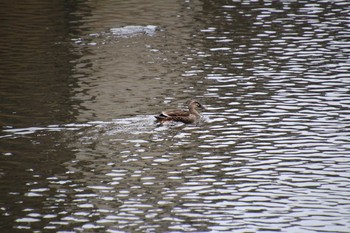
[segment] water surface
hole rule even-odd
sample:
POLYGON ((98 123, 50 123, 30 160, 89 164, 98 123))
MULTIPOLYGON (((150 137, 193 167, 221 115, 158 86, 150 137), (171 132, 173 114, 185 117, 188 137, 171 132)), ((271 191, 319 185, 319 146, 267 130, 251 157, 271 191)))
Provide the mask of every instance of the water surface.
POLYGON ((350 30, 349 26, 350 4, 346 1, 196 1, 135 1, 112 1, 98 2, 82 1, 57 4, 41 1, 34 3, 7 3, 0 9, 0 52, 0 95, 0 227, 2 232, 348 232, 350 225, 349 156, 350 146, 350 30), (185 101, 194 97, 206 106, 202 121, 192 125, 174 124, 157 127, 152 116, 167 107, 185 107, 185 101))

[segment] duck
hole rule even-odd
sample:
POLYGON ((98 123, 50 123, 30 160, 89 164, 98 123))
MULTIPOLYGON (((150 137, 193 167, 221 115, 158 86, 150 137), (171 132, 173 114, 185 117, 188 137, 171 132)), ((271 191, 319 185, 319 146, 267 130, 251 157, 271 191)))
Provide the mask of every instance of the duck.
POLYGON ((156 120, 156 122, 161 123, 161 124, 167 122, 181 122, 186 124, 190 124, 193 123, 198 120, 201 116, 197 109, 198 108, 204 109, 203 105, 198 102, 198 101, 194 100, 190 100, 188 106, 188 111, 179 109, 162 111, 159 115, 155 116, 156 120))

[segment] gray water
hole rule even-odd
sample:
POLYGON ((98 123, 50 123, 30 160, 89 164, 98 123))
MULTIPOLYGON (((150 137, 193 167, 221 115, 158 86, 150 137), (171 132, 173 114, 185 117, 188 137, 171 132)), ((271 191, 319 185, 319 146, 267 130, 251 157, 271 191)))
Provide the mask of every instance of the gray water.
POLYGON ((84 1, 48 2, 43 0, 32 2, 4 2, 0 9, 0 232, 350 232, 350 4, 347 0, 327 1, 198 1, 84 1), (160 126, 154 123, 153 116, 165 108, 184 107, 188 99, 197 99, 206 107, 201 120, 194 125, 173 124, 160 126))

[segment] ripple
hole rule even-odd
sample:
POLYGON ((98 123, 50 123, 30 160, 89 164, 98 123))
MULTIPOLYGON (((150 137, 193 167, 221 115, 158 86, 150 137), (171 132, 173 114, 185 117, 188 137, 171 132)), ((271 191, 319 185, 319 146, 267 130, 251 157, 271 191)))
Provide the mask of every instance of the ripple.
POLYGON ((158 27, 153 25, 142 26, 138 26, 132 25, 130 26, 126 26, 118 28, 111 28, 110 30, 113 35, 125 37, 129 36, 133 36, 139 34, 145 34, 150 36, 154 35, 158 27))

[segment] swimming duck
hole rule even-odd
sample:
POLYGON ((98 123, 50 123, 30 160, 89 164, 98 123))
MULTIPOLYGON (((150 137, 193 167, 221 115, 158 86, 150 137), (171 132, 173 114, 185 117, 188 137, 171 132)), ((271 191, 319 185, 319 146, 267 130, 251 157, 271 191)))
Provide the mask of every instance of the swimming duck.
POLYGON ((182 122, 186 124, 194 123, 197 120, 201 117, 198 111, 197 112, 197 108, 204 108, 198 101, 192 100, 191 100, 188 105, 188 111, 179 109, 175 110, 171 110, 163 111, 159 115, 155 116, 157 122, 161 123, 168 122, 182 122))

